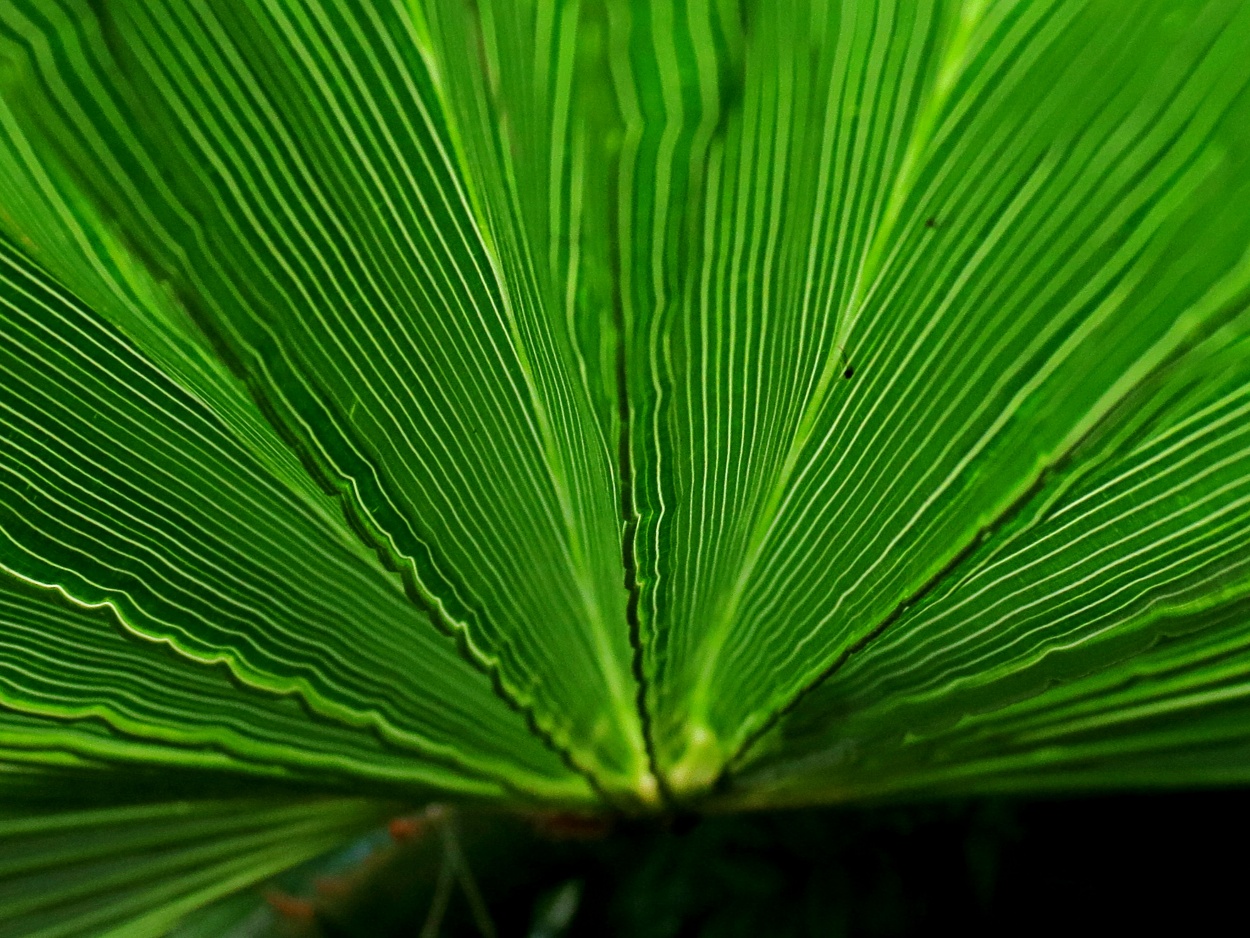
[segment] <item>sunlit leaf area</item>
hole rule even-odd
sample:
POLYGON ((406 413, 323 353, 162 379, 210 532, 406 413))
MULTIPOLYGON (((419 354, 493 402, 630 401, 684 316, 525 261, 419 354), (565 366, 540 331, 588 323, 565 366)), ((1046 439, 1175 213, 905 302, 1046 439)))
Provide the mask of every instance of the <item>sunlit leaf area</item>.
MULTIPOLYGON (((413 934, 437 935, 447 914, 496 934, 481 871, 511 824, 585 841, 610 828, 771 809, 1243 785, 1250 770, 1250 3, 1226 0, 0 0, 0 936, 262 935, 253 911, 314 928, 321 907, 386 885, 385 855, 433 865, 413 934), (340 893, 260 892, 263 884, 310 869, 338 870, 340 893)), ((540 896, 530 935, 564 935, 583 888, 575 879, 540 896)))

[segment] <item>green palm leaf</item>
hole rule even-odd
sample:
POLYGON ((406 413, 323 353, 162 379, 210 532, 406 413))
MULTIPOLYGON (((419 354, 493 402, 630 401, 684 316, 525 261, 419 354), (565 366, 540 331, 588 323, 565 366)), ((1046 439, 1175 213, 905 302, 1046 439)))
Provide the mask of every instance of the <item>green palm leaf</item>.
POLYGON ((765 806, 895 794, 1243 782, 1250 773, 1244 687, 1250 539, 1250 9, 1235 0, 1117 6, 1068 0, 933 2, 330 2, 326 0, 7 0, 0 15, 0 792, 13 809, 35 812, 0 847, 0 901, 25 916, 19 933, 133 925, 156 935, 189 909, 311 856, 383 816, 393 800, 449 798, 639 811, 678 803, 765 806), (273 792, 233 814, 215 800, 252 784, 273 792), (58 837, 82 821, 91 852, 58 837))

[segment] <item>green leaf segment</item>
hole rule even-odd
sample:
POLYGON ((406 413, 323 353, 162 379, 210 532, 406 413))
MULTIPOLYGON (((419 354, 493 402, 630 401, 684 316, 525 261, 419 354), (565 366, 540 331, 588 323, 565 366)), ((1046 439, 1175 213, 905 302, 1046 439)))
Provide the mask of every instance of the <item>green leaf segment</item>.
POLYGON ((1246 782, 1250 774, 1250 79, 1250 8, 1237 0, 1169 2, 728 0, 410 0, 6 0, 0 4, 0 799, 27 814, 0 830, 0 906, 48 936, 135 919, 135 934, 159 934, 187 910, 311 855, 384 815, 389 799, 449 798, 646 812, 680 803, 751 807, 914 793, 1246 782), (234 811, 218 800, 252 784, 274 791, 234 811), (83 824, 91 854, 63 839, 83 824), (35 898, 49 872, 65 891, 35 898), (157 778, 185 780, 168 798, 157 778))

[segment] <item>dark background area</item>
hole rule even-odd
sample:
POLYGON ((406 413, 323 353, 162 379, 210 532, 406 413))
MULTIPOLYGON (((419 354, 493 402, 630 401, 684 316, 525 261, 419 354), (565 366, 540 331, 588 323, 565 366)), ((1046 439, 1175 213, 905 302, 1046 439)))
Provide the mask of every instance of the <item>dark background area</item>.
MULTIPOLYGON (((679 817, 657 822, 617 821, 609 832, 561 818, 528 819, 460 814, 451 823, 498 936, 838 936, 1077 934, 1172 930, 1184 935, 1250 932, 1248 865, 1244 850, 1250 836, 1250 791, 1206 791, 1030 800, 996 798, 906 806, 819 809, 718 817, 679 817)), ((351 877, 351 889, 316 899, 316 924, 301 931, 331 938, 422 934, 447 838, 433 826, 413 841, 381 850, 351 877)), ((439 935, 477 935, 470 904, 459 887, 453 890, 439 935)))

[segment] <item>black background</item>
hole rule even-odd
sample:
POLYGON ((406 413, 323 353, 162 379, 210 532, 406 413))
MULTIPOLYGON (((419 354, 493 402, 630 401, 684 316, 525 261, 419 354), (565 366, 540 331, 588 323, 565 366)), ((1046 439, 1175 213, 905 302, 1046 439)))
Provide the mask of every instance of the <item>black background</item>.
MULTIPOLYGON (((647 822, 618 820, 608 834, 562 838, 530 820, 461 814, 456 820, 459 840, 500 936, 527 935, 546 902, 563 886, 573 882, 580 896, 575 915, 561 936, 857 936, 1177 933, 1183 935, 1250 934, 1250 884, 1244 850, 1250 836, 1250 791, 1203 791, 1161 794, 1110 795, 1030 800, 999 798, 900 806, 815 809, 719 817, 687 816, 647 822)), ((427 910, 440 839, 431 833, 357 890, 350 910, 330 909, 318 914, 319 930, 324 936, 419 935, 427 910)), ((446 936, 478 935, 460 892, 456 892, 439 933, 446 936)))

